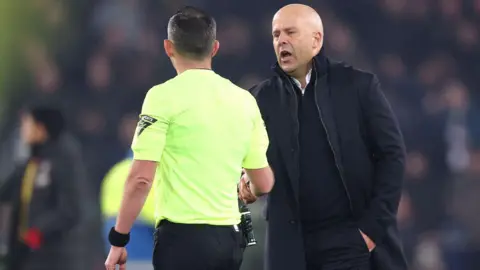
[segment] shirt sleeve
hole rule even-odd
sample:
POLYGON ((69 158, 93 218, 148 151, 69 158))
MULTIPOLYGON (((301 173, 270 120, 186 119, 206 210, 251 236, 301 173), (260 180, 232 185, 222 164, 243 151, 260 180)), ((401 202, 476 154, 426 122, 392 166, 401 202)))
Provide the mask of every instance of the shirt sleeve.
POLYGON ((252 136, 249 149, 247 156, 243 159, 243 168, 248 169, 258 169, 267 167, 268 165, 266 154, 269 144, 268 134, 267 133, 264 122, 257 104, 254 98, 251 96, 253 105, 251 106, 253 113, 253 119, 254 123, 252 132, 252 136))
POLYGON ((153 88, 147 92, 147 94, 145 98, 137 127, 135 133, 132 144, 133 155, 135 160, 146 160, 160 162, 164 148, 165 147, 166 137, 169 125, 169 116, 167 104, 159 95, 158 92, 161 89, 153 88))

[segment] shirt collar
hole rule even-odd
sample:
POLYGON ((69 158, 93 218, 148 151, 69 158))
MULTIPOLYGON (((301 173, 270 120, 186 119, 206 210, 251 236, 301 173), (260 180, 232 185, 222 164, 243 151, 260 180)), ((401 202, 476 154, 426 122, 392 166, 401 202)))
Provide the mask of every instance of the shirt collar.
POLYGON ((301 82, 296 79, 292 77, 291 77, 292 79, 295 83, 301 90, 305 90, 306 87, 309 83, 311 79, 312 69, 310 69, 306 76, 306 84, 304 88, 301 87, 301 82))

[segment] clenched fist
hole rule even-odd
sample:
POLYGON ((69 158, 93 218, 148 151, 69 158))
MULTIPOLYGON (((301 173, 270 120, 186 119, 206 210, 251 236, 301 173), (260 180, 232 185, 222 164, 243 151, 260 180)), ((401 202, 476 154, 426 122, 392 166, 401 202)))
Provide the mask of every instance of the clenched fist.
POLYGON ((114 270, 116 269, 116 265, 119 265, 119 269, 121 270, 125 270, 126 268, 127 256, 127 252, 125 248, 123 247, 118 247, 112 246, 110 250, 109 254, 105 263, 106 270, 114 270))
POLYGON ((257 198, 253 193, 250 187, 250 182, 246 173, 244 173, 239 183, 239 199, 241 199, 244 203, 249 204, 254 203, 257 199, 257 198))

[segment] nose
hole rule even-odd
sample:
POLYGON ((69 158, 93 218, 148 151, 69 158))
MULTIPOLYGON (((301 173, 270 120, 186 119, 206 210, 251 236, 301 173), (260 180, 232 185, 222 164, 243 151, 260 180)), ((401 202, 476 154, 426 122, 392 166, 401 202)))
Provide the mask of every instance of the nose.
POLYGON ((280 33, 279 37, 278 38, 278 44, 281 45, 287 44, 289 37, 288 35, 284 33, 280 33))

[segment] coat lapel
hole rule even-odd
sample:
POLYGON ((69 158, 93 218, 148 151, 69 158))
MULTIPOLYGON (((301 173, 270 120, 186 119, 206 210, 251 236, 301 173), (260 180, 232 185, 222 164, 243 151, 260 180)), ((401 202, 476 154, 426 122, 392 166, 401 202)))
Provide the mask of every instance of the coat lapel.
POLYGON ((337 125, 335 119, 336 114, 334 108, 336 97, 336 92, 338 92, 337 85, 331 82, 332 74, 328 72, 317 78, 315 90, 315 96, 323 126, 324 126, 330 146, 334 152, 334 156, 336 164, 341 164, 341 155, 339 139, 337 129, 337 125))
POLYGON ((298 108, 298 102, 291 82, 287 79, 282 82, 284 85, 286 91, 281 91, 280 95, 279 106, 277 112, 277 116, 279 120, 277 124, 278 132, 279 136, 277 136, 278 142, 278 148, 281 153, 291 186, 297 202, 298 204, 299 190, 299 152, 298 137, 299 127, 297 110, 298 108), (297 109, 286 109, 284 108, 297 108, 297 109))
MULTIPOLYGON (((349 80, 344 76, 338 77, 336 72, 335 65, 331 63, 325 58, 322 64, 326 66, 326 70, 325 75, 319 77, 316 86, 316 101, 319 107, 320 116, 327 134, 330 146, 333 152, 335 161, 340 174, 345 188, 347 188, 345 181, 341 144, 341 135, 345 130, 343 125, 353 120, 347 118, 349 114, 341 110, 349 110, 352 108, 345 108, 343 104, 345 102, 349 105, 348 99, 352 99, 354 97, 345 96, 345 81, 349 80)), ((317 66, 320 63, 316 62, 317 66)))

